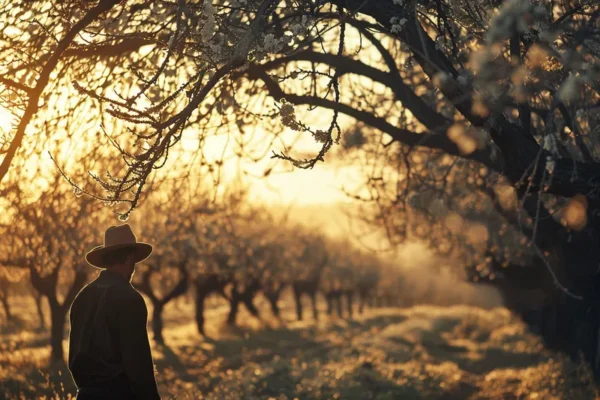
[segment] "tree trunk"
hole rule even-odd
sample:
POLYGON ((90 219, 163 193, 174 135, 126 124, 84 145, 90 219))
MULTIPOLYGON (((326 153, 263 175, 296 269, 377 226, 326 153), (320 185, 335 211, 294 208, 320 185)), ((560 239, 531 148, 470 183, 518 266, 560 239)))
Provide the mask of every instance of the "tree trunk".
POLYGON ((318 320, 319 315, 317 305, 317 293, 316 291, 312 291, 310 295, 312 308, 313 313, 313 317, 315 321, 318 320))
POLYGON ((269 293, 265 293, 265 298, 266 297, 270 305, 271 310, 273 314, 276 318, 280 318, 280 309, 278 305, 278 297, 279 297, 276 292, 267 292, 269 293))
POLYGON ((346 295, 347 305, 347 310, 349 318, 352 318, 353 316, 353 295, 352 291, 348 291, 346 295))
POLYGON ((295 287, 293 288, 296 310, 297 318, 298 322, 303 320, 303 315, 302 298, 302 292, 295 287))
POLYGON ((0 296, 0 301, 2 304, 3 309, 6 316, 6 320, 9 321, 13 319, 13 317, 8 299, 8 295, 6 292, 4 295, 0 296))
POLYGON ((361 294, 359 294, 359 301, 358 312, 359 314, 363 314, 364 310, 364 307, 367 300, 367 295, 363 293, 361 294))
POLYGON ((59 305, 57 301, 51 301, 49 300, 51 316, 51 333, 50 337, 51 355, 51 363, 53 364, 61 362, 64 362, 64 351, 63 346, 64 330, 66 319, 66 307, 59 305))
POLYGON ((251 291, 244 293, 241 297, 241 301, 249 312, 250 312, 250 314, 259 319, 260 319, 260 313, 259 311, 253 302, 256 292, 252 291, 251 291))
POLYGON ((46 323, 44 314, 43 309, 43 296, 41 296, 38 292, 34 290, 33 296, 35 303, 38 317, 39 329, 42 330, 46 329, 46 323))
POLYGON ((154 340, 157 344, 164 345, 163 328, 163 324, 162 313, 165 305, 161 302, 154 302, 153 305, 152 320, 151 324, 153 335, 154 340))
POLYGON ((330 316, 332 315, 333 311, 333 295, 329 292, 325 294, 326 298, 327 308, 327 315, 330 316))
POLYGON ((208 293, 204 291, 200 285, 196 285, 195 304, 195 318, 198 331, 202 336, 206 336, 205 331, 205 319, 204 315, 205 301, 208 293))
POLYGON ((342 297, 340 293, 337 293, 335 297, 336 307, 336 312, 339 318, 340 316, 340 319, 343 315, 343 312, 342 297))
POLYGON ((571 293, 582 297, 582 299, 576 299, 556 289, 551 281, 546 290, 549 296, 549 300, 544 308, 543 323, 540 328, 540 334, 549 347, 563 351, 578 361, 579 353, 592 369, 597 382, 600 382, 600 375, 598 355, 600 351, 597 333, 600 328, 600 276, 598 266, 600 262, 600 228, 597 218, 597 208, 588 207, 588 224, 583 231, 565 233, 558 224, 542 215, 540 221, 540 239, 553 257, 553 267, 562 285, 568 288, 571 293))
POLYGON ((230 303, 230 307, 227 319, 227 324, 230 325, 235 325, 238 311, 239 309, 239 303, 240 301, 238 292, 232 291, 231 296, 229 303, 230 303))

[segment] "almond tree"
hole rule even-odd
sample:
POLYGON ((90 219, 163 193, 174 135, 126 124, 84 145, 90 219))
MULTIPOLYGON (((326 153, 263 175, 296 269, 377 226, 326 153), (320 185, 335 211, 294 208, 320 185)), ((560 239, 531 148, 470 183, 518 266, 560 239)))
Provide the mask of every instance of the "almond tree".
POLYGON ((11 213, 13 223, 5 236, 11 248, 11 264, 27 269, 31 283, 35 290, 48 301, 50 312, 50 341, 52 362, 64 361, 63 339, 67 313, 76 295, 86 282, 92 269, 81 256, 96 244, 101 236, 100 222, 102 217, 103 206, 90 198, 73 201, 69 185, 65 185, 58 173, 49 187, 40 193, 28 194, 17 187, 7 195, 12 204, 11 213))
POLYGON ((295 261, 294 257, 295 255, 293 239, 293 231, 275 228, 274 233, 269 240, 264 246, 263 252, 265 267, 264 273, 262 279, 262 285, 261 290, 268 302, 272 312, 275 317, 280 318, 280 307, 279 302, 282 294, 289 285, 292 265, 295 261))
POLYGON ((327 243, 324 237, 310 230, 301 230, 298 234, 297 240, 299 246, 297 261, 292 263, 292 271, 291 282, 296 309, 296 315, 298 320, 303 320, 303 306, 302 301, 304 294, 310 298, 312 309, 313 317, 316 321, 319 316, 317 305, 317 297, 321 282, 323 270, 328 261, 329 254, 328 253, 327 243))
POLYGON ((13 312, 12 312, 10 304, 9 299, 14 288, 14 283, 19 281, 22 278, 18 275, 22 275, 21 271, 14 271, 12 267, 3 266, 0 270, 0 303, 4 312, 5 318, 7 324, 11 322, 14 318, 13 312))
POLYGON ((381 276, 381 261, 373 255, 363 253, 358 256, 355 265, 357 278, 356 279, 355 289, 358 299, 358 310, 359 314, 362 314, 366 305, 371 305, 378 285, 383 279, 388 279, 388 276, 381 276))
POLYGON ((336 240, 329 243, 329 254, 328 261, 323 271, 321 289, 325 296, 327 304, 327 314, 330 315, 335 311, 338 317, 343 317, 343 306, 344 297, 346 300, 347 311, 350 317, 352 316, 352 304, 354 287, 356 283, 355 276, 354 258, 357 254, 353 250, 348 242, 336 240))
POLYGON ((144 262, 144 265, 139 267, 134 280, 135 287, 148 297, 152 305, 152 311, 151 326, 155 343, 164 344, 163 329, 163 312, 166 305, 187 292, 190 282, 188 271, 196 260, 196 255, 193 224, 189 219, 189 214, 178 207, 177 201, 166 205, 167 209, 162 208, 163 211, 171 211, 163 214, 157 212, 159 208, 149 209, 143 215, 143 220, 140 224, 143 229, 144 235, 153 245, 153 252, 150 258, 144 262))
POLYGON ((259 294, 262 284, 262 280, 267 266, 264 254, 266 247, 262 238, 268 228, 249 220, 251 214, 235 221, 231 220, 231 229, 227 231, 230 235, 226 239, 236 248, 231 252, 234 257, 229 257, 230 277, 229 294, 230 310, 226 322, 231 325, 235 324, 240 303, 256 318, 260 318, 260 313, 254 302, 255 297, 259 294))
MULTIPOLYGON (((205 336, 205 301, 212 294, 217 294, 228 300, 225 289, 229 282, 230 270, 227 256, 219 242, 227 236, 223 233, 226 228, 222 223, 218 216, 209 220, 201 219, 196 222, 196 240, 199 256, 192 271, 193 282, 195 290, 195 319, 198 331, 201 335, 205 336)), ((227 245, 226 249, 231 249, 227 245)))
POLYGON ((196 268, 192 269, 195 288, 196 321, 198 330, 201 335, 205 335, 205 321, 204 310, 206 298, 212 294, 217 294, 229 301, 230 309, 227 319, 227 324, 235 324, 240 302, 244 305, 252 315, 258 317, 259 313, 252 301, 260 289, 260 283, 258 266, 253 258, 253 239, 246 234, 252 218, 245 205, 243 192, 234 191, 222 197, 209 214, 195 220, 195 234, 199 258, 196 263, 196 268))

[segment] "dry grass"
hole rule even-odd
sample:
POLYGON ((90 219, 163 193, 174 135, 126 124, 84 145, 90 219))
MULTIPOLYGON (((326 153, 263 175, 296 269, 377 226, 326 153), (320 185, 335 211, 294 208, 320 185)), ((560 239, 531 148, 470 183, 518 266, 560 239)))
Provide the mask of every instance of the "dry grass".
MULTIPOLYGON (((529 333, 520 321, 503 308, 486 310, 470 306, 439 307, 435 306, 418 306, 406 309, 374 309, 351 320, 324 317, 318 322, 295 322, 290 307, 284 307, 284 321, 269 319, 258 322, 242 312, 238 329, 227 329, 222 324, 226 307, 216 303, 209 313, 208 340, 199 337, 192 322, 191 304, 168 307, 165 313, 167 346, 153 348, 162 398, 193 399, 466 399, 595 399, 595 394, 589 372, 560 355, 544 350, 536 336, 529 333)), ((47 368, 46 363, 49 351, 45 344, 47 334, 24 330, 12 334, 6 330, 0 338, 0 399, 69 399, 74 390, 69 373, 63 367, 47 368)), ((23 319, 32 318, 24 307, 20 314, 23 319)), ((269 313, 263 304, 264 316, 269 313)))

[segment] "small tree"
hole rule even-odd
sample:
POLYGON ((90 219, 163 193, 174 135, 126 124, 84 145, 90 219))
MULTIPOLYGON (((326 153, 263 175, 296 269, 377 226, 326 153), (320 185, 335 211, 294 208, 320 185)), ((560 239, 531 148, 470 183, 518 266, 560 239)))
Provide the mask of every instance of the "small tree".
POLYGON ((164 344, 163 329, 163 312, 166 305, 177 298, 185 294, 188 289, 190 281, 188 271, 195 258, 195 250, 191 240, 185 238, 173 238, 166 226, 163 231, 155 232, 153 236, 166 235, 162 241, 155 241, 155 250, 149 260, 144 263, 145 265, 135 281, 135 287, 147 296, 152 304, 152 314, 151 325, 154 339, 157 344, 164 344))
POLYGON ((297 317, 298 321, 303 319, 303 307, 302 300, 304 294, 310 298, 313 312, 313 318, 317 321, 319 314, 317 304, 317 296, 321 280, 322 271, 328 261, 328 251, 326 241, 324 237, 308 230, 301 230, 298 235, 297 240, 299 244, 299 256, 296 262, 292 263, 292 274, 291 279, 297 317))
POLYGON ((382 279, 387 279, 387 277, 381 275, 381 271, 380 267, 381 261, 376 257, 372 255, 363 253, 358 255, 355 264, 357 278, 355 286, 359 304, 358 308, 358 312, 362 314, 366 305, 371 304, 378 285, 382 279))
POLYGON ((35 290, 45 297, 49 304, 51 328, 50 332, 51 360, 55 362, 64 360, 63 340, 67 313, 76 295, 84 285, 92 269, 81 256, 94 245, 101 236, 99 226, 102 219, 102 205, 90 198, 74 203, 69 195, 70 188, 61 181, 61 176, 57 175, 51 185, 39 194, 30 198, 18 188, 14 188, 10 195, 13 211, 13 223, 7 236, 13 249, 13 264, 28 270, 31 283, 35 290))
MULTIPOLYGON (((5 318, 7 323, 10 323, 14 318, 9 300, 13 290, 14 282, 18 281, 22 274, 16 275, 12 267, 4 266, 0 268, 0 304, 4 312, 5 318)), ((21 271, 16 272, 20 273, 21 271)))

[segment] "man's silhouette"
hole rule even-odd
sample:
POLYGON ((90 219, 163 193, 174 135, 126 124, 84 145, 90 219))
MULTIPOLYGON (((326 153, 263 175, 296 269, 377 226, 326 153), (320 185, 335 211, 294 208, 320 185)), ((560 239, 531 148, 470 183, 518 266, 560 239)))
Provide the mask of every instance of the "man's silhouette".
POLYGON ((85 256, 88 263, 102 270, 97 278, 81 290, 72 304, 70 314, 71 329, 69 340, 69 369, 78 388, 77 400, 110 399, 114 400, 129 399, 151 400, 160 399, 154 375, 154 366, 146 328, 147 322, 147 310, 143 298, 133 287, 130 282, 136 264, 147 258, 152 253, 152 245, 138 242, 129 225, 125 225, 109 227, 105 234, 104 245, 96 247, 85 256))

